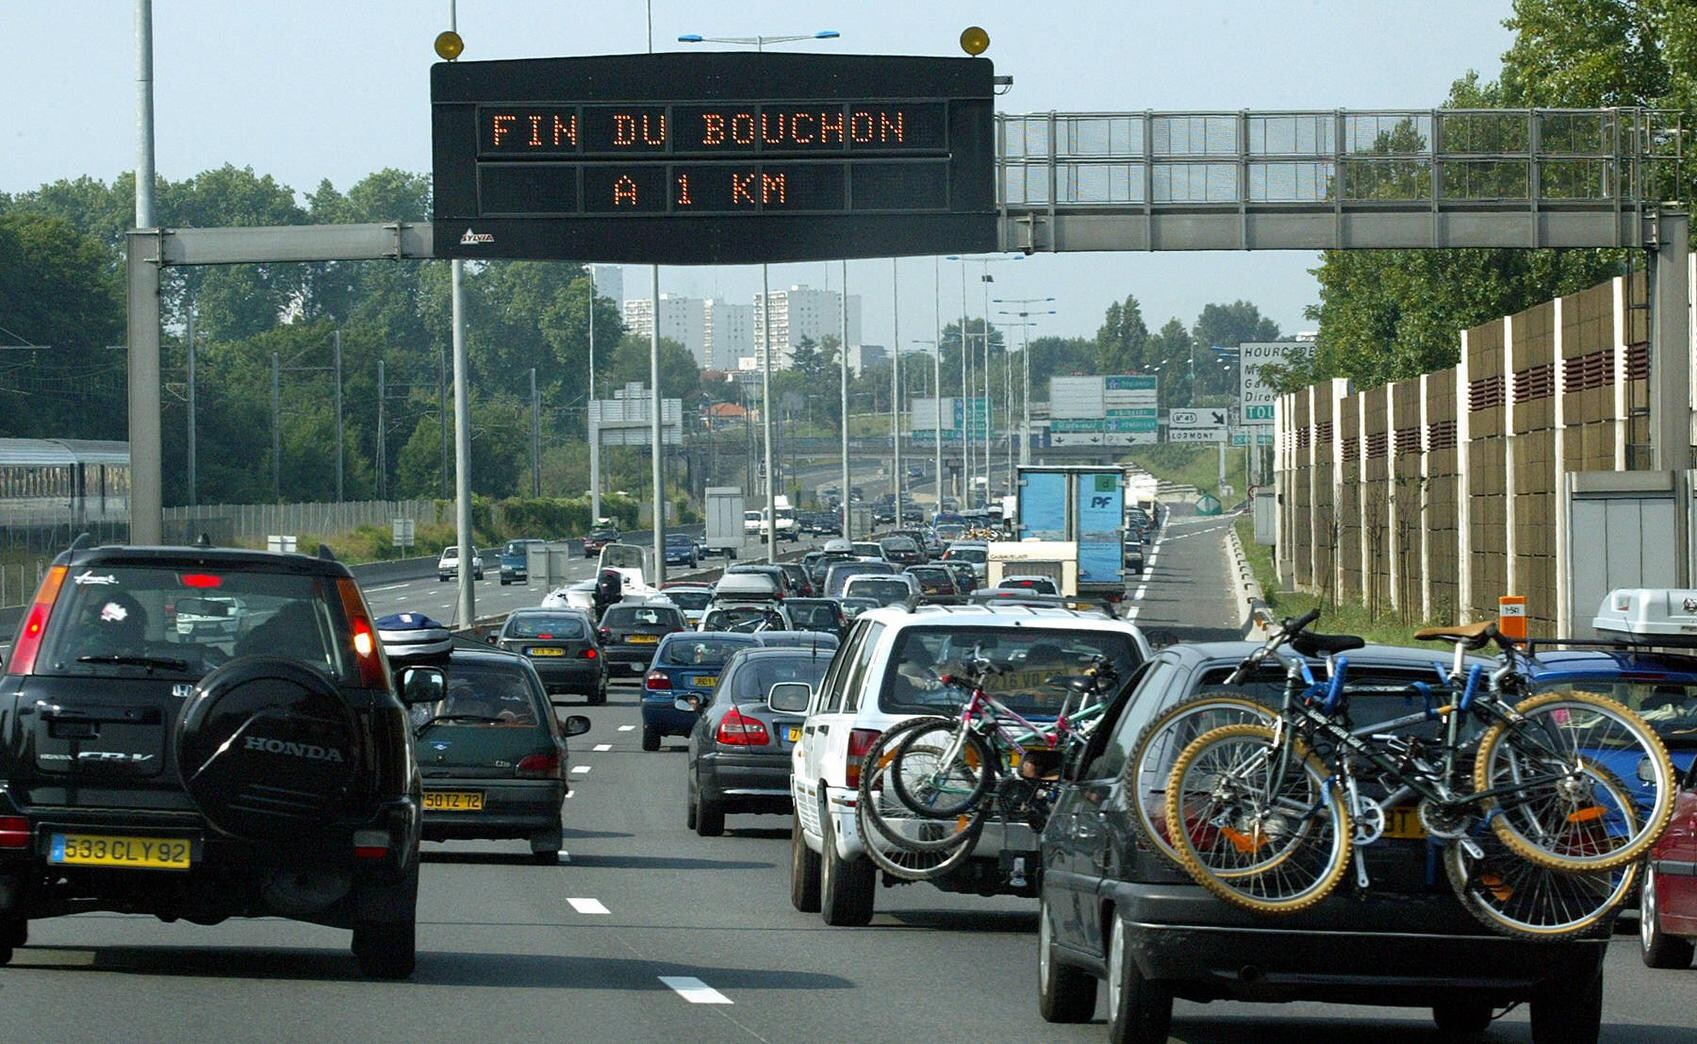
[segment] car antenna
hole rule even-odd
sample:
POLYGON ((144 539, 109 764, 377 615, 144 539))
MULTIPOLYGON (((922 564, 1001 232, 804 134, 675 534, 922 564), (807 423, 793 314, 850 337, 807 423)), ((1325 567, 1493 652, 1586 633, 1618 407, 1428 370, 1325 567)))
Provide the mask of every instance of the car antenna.
POLYGON ((317 550, 317 558, 321 560, 334 562, 337 561, 335 554, 327 544, 320 543, 317 550))
POLYGON ((90 532, 84 531, 76 537, 70 545, 68 550, 75 551, 86 549, 95 545, 95 541, 90 532))

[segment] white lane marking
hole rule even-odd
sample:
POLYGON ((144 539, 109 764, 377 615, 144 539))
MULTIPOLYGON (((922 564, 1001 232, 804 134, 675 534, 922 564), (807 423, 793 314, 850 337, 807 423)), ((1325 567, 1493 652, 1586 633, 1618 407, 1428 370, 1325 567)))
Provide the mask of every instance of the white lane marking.
POLYGON ((566 900, 577 913, 595 915, 608 915, 610 912, 606 906, 595 898, 577 898, 573 897, 566 900))
POLYGON ((659 980, 691 1004, 720 1004, 729 1005, 734 1003, 718 991, 708 986, 699 978, 684 976, 659 976, 659 980))
POLYGON ((623 725, 618 727, 618 731, 625 732, 634 731, 635 727, 634 725, 623 725))
POLYGON ((563 849, 559 853, 559 862, 568 864, 571 863, 571 858, 569 852, 563 849))
POLYGON ((598 744, 593 747, 593 751, 598 752, 603 752, 610 751, 612 748, 611 744, 598 744))
POLYGON ((572 774, 585 774, 589 772, 592 766, 582 765, 573 767, 572 774))
POLYGON ((1135 622, 1140 606, 1134 605, 1125 610, 1122 619, 1127 622, 1135 622))
POLYGON ((401 583, 369 588, 364 590, 368 594, 399 590, 406 588, 411 585, 407 583, 401 583))
POLYGON ((1147 591, 1148 584, 1144 583, 1138 587, 1133 596, 1135 601, 1141 601, 1144 597, 1147 591))

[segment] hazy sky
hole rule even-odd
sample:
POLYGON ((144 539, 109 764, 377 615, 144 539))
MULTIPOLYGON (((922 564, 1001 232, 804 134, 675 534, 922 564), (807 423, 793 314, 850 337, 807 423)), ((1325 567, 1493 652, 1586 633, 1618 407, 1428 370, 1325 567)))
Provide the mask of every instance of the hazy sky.
MULTIPOLYGON (((680 49, 678 34, 737 36, 839 30, 841 40, 788 46, 844 52, 958 55, 958 31, 972 23, 988 29, 996 72, 1014 76, 1014 89, 998 103, 1004 112, 1427 107, 1441 102, 1451 81, 1471 68, 1494 78, 1511 35, 1500 26, 1510 0, 1061 0, 1054 2, 916 0, 803 5, 755 0, 654 0, 654 49, 680 49)), ((172 180, 227 163, 255 168, 304 193, 327 177, 340 189, 383 166, 425 171, 430 166, 428 74, 433 36, 448 25, 448 0, 154 0, 157 169, 172 180)), ((5 0, 0 17, 8 57, 0 65, 0 93, 11 117, 0 122, 0 191, 25 191, 50 180, 89 174, 108 181, 134 161, 133 4, 128 0, 5 0)), ((1313 253, 1044 254, 996 267, 995 296, 1058 298, 1042 332, 1093 334, 1109 301, 1136 294, 1152 329, 1176 314, 1188 325, 1207 301, 1252 299, 1288 332, 1308 328, 1301 311, 1314 300, 1313 253)), ((645 8, 636 0, 460 0, 458 18, 468 60, 637 52, 646 48, 645 8)), ((662 292, 748 299, 759 286, 759 268, 672 268, 661 269, 662 292)), ((892 270, 887 261, 851 263, 849 288, 865 295, 864 340, 888 343, 892 270)), ((901 261, 902 339, 929 338, 933 319, 932 261, 901 261)), ((773 266, 773 285, 824 285, 827 265, 773 266)), ((942 311, 960 314, 960 274, 944 263, 942 311)), ((647 269, 628 268, 626 295, 646 297, 647 269)))

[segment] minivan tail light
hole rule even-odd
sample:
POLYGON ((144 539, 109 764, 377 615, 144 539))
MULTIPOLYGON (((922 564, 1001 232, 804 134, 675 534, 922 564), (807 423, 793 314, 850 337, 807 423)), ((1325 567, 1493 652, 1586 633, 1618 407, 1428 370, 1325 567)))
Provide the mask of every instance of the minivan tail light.
POLYGON ((336 580, 344 613, 352 634, 351 643, 355 654, 361 687, 368 689, 391 689, 392 685, 387 664, 370 619, 369 611, 356 581, 350 577, 343 577, 336 580))
POLYGON ((721 721, 715 734, 715 741, 723 745, 736 746, 763 746, 770 744, 770 738, 764 723, 751 716, 743 715, 734 705, 721 721))
POLYGON ((671 689, 670 679, 664 672, 657 670, 650 670, 645 677, 645 689, 652 691, 662 691, 671 689))
POLYGON ((6 669, 7 673, 13 675, 31 675, 43 636, 67 572, 66 566, 52 566, 44 577, 19 633, 6 669))
POLYGON ((0 849, 24 849, 29 846, 30 836, 28 821, 22 817, 0 817, 0 849))
POLYGON ((592 660, 598 658, 598 652, 594 646, 588 646, 580 654, 581 658, 592 660))
POLYGON ((559 778, 561 763, 558 751, 532 754, 521 759, 516 766, 516 775, 520 778, 559 778))
POLYGON ((852 789, 859 787, 862 768, 866 756, 881 734, 879 730, 855 729, 850 732, 847 750, 847 761, 845 775, 846 786, 852 789))

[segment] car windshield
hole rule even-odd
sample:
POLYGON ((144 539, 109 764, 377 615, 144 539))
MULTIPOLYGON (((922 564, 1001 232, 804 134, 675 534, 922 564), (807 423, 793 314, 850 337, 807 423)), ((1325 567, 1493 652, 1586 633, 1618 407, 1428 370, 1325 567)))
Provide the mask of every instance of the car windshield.
POLYGON ((617 605, 609 608, 603 616, 602 627, 647 627, 651 626, 680 627, 677 610, 669 607, 649 606, 631 606, 617 605))
POLYGON ((693 546, 692 540, 688 536, 674 535, 667 535, 665 544, 669 547, 681 547, 687 549, 693 546))
POLYGON ((410 711, 417 725, 432 718, 449 719, 439 721, 435 727, 465 727, 474 728, 535 726, 539 724, 537 697, 521 665, 453 662, 447 668, 447 690, 444 698, 431 704, 415 705, 410 711))
POLYGON ((353 682, 347 636, 343 635, 338 596, 331 578, 267 572, 186 570, 150 565, 98 565, 76 568, 65 581, 52 613, 36 673, 47 675, 133 676, 148 673, 195 679, 234 657, 260 654, 281 656, 307 663, 343 683, 353 682))
POLYGON ((684 590, 666 590, 664 595, 681 608, 692 611, 700 611, 705 609, 713 597, 711 591, 703 590, 698 591, 684 590))
POLYGON ((660 651, 656 658, 656 666, 722 666, 729 657, 739 650, 750 647, 750 640, 729 640, 706 635, 701 635, 668 642, 660 651))
POLYGON ((1118 669, 1120 677, 1128 677, 1139 661, 1139 652, 1130 635, 1118 630, 1069 630, 1057 628, 956 627, 910 627, 900 632, 880 694, 880 709, 890 714, 954 712, 968 694, 959 685, 944 685, 942 675, 963 673, 963 663, 981 655, 1002 672, 986 677, 985 690, 1015 712, 1027 716, 1054 716, 1070 694, 1068 683, 1082 675, 1096 656, 1104 656, 1118 669))
POLYGON ((832 651, 822 649, 815 653, 803 651, 763 654, 756 656, 745 656, 736 667, 728 686, 720 688, 737 704, 764 704, 773 685, 783 682, 803 682, 816 687, 832 661, 832 651))
POLYGON ((1668 746, 1689 749, 1697 746, 1697 685, 1688 685, 1676 681, 1662 682, 1641 679, 1629 680, 1602 678, 1585 678, 1540 687, 1538 691, 1590 692, 1614 699, 1635 711, 1649 723, 1668 746))
POLYGON ((976 564, 982 564, 987 562, 987 550, 980 547, 967 547, 965 548, 951 548, 946 552, 947 557, 976 564))
POLYGON ((587 622, 579 615, 567 613, 543 613, 527 612, 516 614, 509 619, 505 633, 505 637, 565 640, 586 638, 587 634, 587 622))
POLYGON ((732 606, 713 610, 707 614, 704 626, 705 630, 731 631, 748 633, 764 628, 771 629, 784 627, 783 619, 776 610, 761 606, 732 606))
POLYGON ((886 553, 901 553, 906 554, 917 553, 919 549, 918 545, 913 539, 905 537, 887 538, 879 543, 886 553))
POLYGON ((889 605, 907 599, 912 593, 907 583, 900 579, 876 577, 864 578, 856 577, 849 582, 847 590, 851 595, 870 598, 882 605, 889 605))

